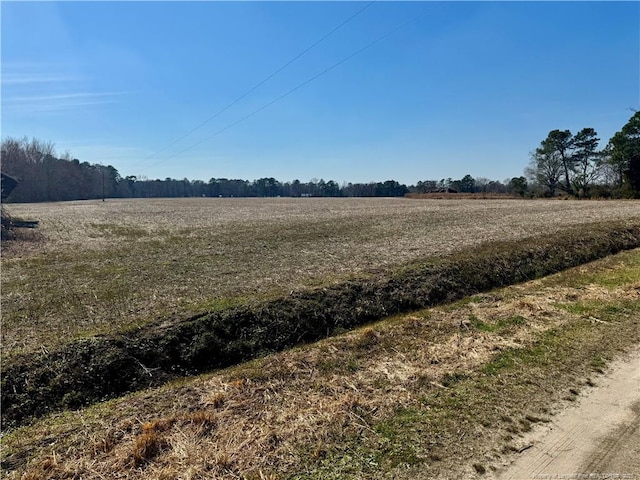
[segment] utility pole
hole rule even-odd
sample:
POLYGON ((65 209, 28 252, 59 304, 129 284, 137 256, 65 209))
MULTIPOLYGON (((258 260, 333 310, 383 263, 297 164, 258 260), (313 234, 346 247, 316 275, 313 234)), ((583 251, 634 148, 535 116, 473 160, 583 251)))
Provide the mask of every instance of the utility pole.
POLYGON ((105 199, 105 175, 104 166, 102 165, 101 164, 102 182, 102 200, 104 203, 105 199))

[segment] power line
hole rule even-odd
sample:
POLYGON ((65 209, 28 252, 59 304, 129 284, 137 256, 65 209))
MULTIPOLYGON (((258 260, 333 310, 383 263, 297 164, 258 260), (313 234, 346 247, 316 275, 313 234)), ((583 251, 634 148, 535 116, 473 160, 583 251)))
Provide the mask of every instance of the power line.
POLYGON ((275 71, 269 75, 253 87, 243 94, 196 126, 183 135, 159 150, 144 158, 133 166, 140 164, 164 151, 190 135, 215 118, 242 100, 260 87, 276 75, 307 53, 334 33, 362 13, 378 0, 372 0, 363 7, 334 28, 275 71))
POLYGON ((366 50, 414 22, 426 14, 426 10, 417 16, 386 33, 363 47, 334 64, 291 89, 285 93, 248 114, 236 121, 226 126, 201 140, 178 152, 164 159, 149 165, 149 167, 156 166, 166 161, 170 160, 224 132, 262 111, 300 89, 361 53, 366 50))

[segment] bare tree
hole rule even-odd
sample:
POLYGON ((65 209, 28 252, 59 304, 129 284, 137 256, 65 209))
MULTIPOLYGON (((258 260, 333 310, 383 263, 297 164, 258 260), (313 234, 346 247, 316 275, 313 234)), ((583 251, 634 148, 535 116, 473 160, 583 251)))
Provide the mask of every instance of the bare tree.
POLYGON ((525 169, 525 173, 533 183, 538 185, 545 189, 547 195, 554 196, 559 185, 564 166, 562 159, 558 151, 543 142, 541 146, 531 153, 531 160, 529 166, 525 169))

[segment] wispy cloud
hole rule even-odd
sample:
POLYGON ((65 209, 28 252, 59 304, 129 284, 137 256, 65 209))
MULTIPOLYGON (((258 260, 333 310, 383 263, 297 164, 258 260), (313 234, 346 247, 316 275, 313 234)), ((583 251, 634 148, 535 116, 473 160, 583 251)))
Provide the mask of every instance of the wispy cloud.
POLYGON ((17 88, 25 87, 42 88, 49 84, 53 86, 56 84, 68 84, 80 82, 84 80, 74 65, 66 63, 36 62, 6 62, 2 61, 2 73, 0 77, 0 81, 4 87, 17 88))
POLYGON ((64 93, 41 95, 15 96, 7 99, 9 103, 15 103, 46 104, 50 104, 76 102, 104 103, 113 100, 109 97, 114 97, 127 94, 132 92, 97 92, 93 93, 89 92, 79 92, 77 93, 64 93))
POLYGON ((25 115, 69 113, 70 111, 117 102, 119 97, 132 92, 108 92, 92 91, 88 86, 87 79, 82 77, 72 65, 44 63, 2 63, 2 109, 4 113, 25 115))
POLYGON ((2 86, 25 86, 35 84, 39 84, 71 82, 80 80, 71 76, 57 75, 42 73, 3 73, 1 79, 2 86))
POLYGON ((63 112, 72 109, 118 102, 116 97, 124 93, 86 93, 70 93, 47 95, 19 96, 7 98, 3 99, 2 106, 4 112, 43 113, 49 112, 50 113, 63 112))
POLYGON ((3 95, 2 103, 3 111, 7 112, 40 113, 53 113, 66 111, 73 109, 112 103, 117 102, 119 96, 125 95, 132 92, 70 92, 65 93, 7 96, 3 95))

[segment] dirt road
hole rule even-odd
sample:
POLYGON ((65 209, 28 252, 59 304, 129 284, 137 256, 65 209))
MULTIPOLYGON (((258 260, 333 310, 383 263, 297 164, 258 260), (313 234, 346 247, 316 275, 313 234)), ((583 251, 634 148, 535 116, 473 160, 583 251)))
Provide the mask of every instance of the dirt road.
POLYGON ((513 463, 497 473, 497 480, 585 479, 590 480, 611 479, 640 480, 640 348, 630 354, 612 363, 607 374, 596 381, 596 387, 585 392, 573 406, 557 415, 549 424, 533 431, 524 440, 524 450, 513 463))

